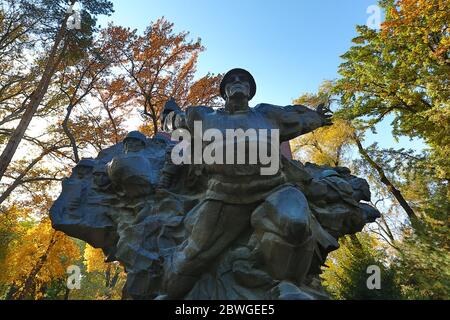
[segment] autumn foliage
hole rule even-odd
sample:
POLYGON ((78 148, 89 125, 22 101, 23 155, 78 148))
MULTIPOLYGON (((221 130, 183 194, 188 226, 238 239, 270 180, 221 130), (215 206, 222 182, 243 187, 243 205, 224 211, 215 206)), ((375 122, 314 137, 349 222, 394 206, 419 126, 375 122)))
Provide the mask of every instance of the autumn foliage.
MULTIPOLYGON (((128 131, 139 129, 150 137, 158 131, 161 111, 165 102, 173 97, 182 108, 192 105, 219 106, 222 102, 218 94, 221 75, 213 73, 197 74, 197 60, 205 50, 200 38, 193 38, 187 31, 176 32, 175 25, 164 18, 149 23, 144 31, 111 24, 100 30, 96 23, 97 16, 112 13, 112 3, 107 0, 83 0, 82 30, 67 30, 66 0, 0 0, 0 299, 119 299, 127 274, 119 263, 105 263, 102 251, 52 229, 47 212, 61 189, 61 182, 82 157, 93 157, 106 148, 122 140, 128 131), (66 268, 71 265, 79 266, 83 276, 80 290, 68 290, 66 268)), ((386 19, 380 31, 359 25, 353 44, 343 56, 337 81, 326 81, 316 93, 303 95, 293 102, 317 107, 321 103, 335 107, 334 126, 319 129, 292 142, 295 158, 331 166, 347 166, 370 182, 375 205, 382 211, 382 218, 358 237, 347 237, 341 241, 341 249, 332 254, 322 278, 331 296, 339 299, 382 298, 448 299, 450 272, 448 229, 450 206, 450 37, 449 32, 450 0, 380 0, 379 4, 385 9, 386 19), (402 149, 384 149, 376 144, 368 146, 365 137, 387 118, 394 137, 422 138, 427 148, 422 152, 402 149), (380 264, 387 275, 385 291, 368 292, 364 286, 366 264, 380 264)))
POLYGON ((23 5, 40 1, 24 1, 8 0, 6 6, 0 8, 0 144, 0 149, 5 150, 27 110, 30 97, 38 91, 42 99, 31 102, 36 109, 16 151, 12 160, 8 162, 0 186, 0 297, 8 299, 120 299, 125 277, 123 267, 117 263, 105 263, 102 252, 52 229, 48 216, 48 210, 61 189, 61 181, 69 174, 72 167, 83 157, 94 156, 103 149, 121 141, 128 131, 139 129, 150 137, 158 131, 160 111, 167 100, 172 97, 183 107, 193 104, 219 105, 218 87, 221 76, 210 73, 200 76, 195 72, 199 54, 205 50, 199 39, 192 40, 187 32, 175 32, 172 23, 163 18, 151 23, 142 33, 119 26, 110 25, 100 30, 94 28, 95 22, 87 17, 110 12, 106 1, 100 0, 82 4, 87 24, 76 34, 65 28, 65 19, 57 20, 56 16, 65 17, 57 0, 51 2, 56 6, 43 11, 34 7, 36 16, 30 16, 29 7, 23 5), (83 290, 67 290, 67 267, 71 265, 80 266, 83 276, 83 290), (55 15, 52 19, 53 28, 43 31, 40 18, 52 10, 55 15), (57 50, 52 52, 51 41, 58 41, 57 50), (48 86, 41 86, 44 79, 48 86), (102 10, 95 6, 105 5, 102 10))

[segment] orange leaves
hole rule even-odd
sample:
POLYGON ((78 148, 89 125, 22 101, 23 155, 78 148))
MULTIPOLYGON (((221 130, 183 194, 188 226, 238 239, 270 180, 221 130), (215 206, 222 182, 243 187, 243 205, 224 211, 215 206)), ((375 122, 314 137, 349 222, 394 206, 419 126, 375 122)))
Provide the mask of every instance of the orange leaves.
POLYGON ((397 0, 394 6, 389 8, 387 19, 383 24, 383 30, 382 35, 385 37, 391 34, 397 37, 405 38, 413 43, 419 39, 433 51, 432 55, 437 59, 445 59, 449 49, 449 42, 448 23, 450 20, 450 2, 446 0, 397 0))
MULTIPOLYGON (((110 24, 79 57, 76 65, 69 59, 62 62, 53 78, 41 110, 38 126, 42 134, 35 138, 31 136, 23 146, 26 157, 17 160, 9 168, 7 181, 1 187, 0 193, 12 186, 11 191, 3 204, 10 207, 4 213, 0 212, 0 267, 3 272, 1 282, 8 285, 17 284, 21 296, 36 297, 41 286, 64 278, 66 266, 81 258, 78 247, 72 239, 53 231, 47 217, 49 207, 59 191, 61 178, 66 175, 76 159, 88 156, 94 156, 97 152, 122 140, 131 125, 138 126, 135 108, 143 115, 140 130, 151 136, 157 132, 160 112, 166 101, 173 96, 181 107, 189 105, 216 105, 220 103, 218 92, 221 75, 208 74, 196 80, 196 68, 198 56, 204 49, 199 39, 191 39, 188 32, 175 32, 173 24, 162 18, 151 24, 143 33, 110 24), (21 207, 30 208, 24 211, 21 207)), ((86 255, 88 269, 104 269, 101 251, 87 248, 86 255)), ((120 272, 120 268, 109 265, 110 273, 120 272)), ((0 122, 7 115, 0 111, 0 122)))
POLYGON ((203 105, 218 106, 222 103, 221 99, 218 95, 220 83, 222 76, 221 74, 216 75, 207 73, 207 75, 194 82, 190 88, 189 93, 186 99, 187 105, 203 105))
MULTIPOLYGON (((205 90, 190 92, 190 88, 195 84, 194 79, 198 54, 204 50, 199 39, 191 40, 188 32, 174 32, 173 23, 169 22, 164 18, 160 18, 146 29, 142 35, 137 35, 135 31, 110 25, 106 31, 109 37, 116 45, 117 60, 123 71, 127 85, 123 94, 140 107, 141 114, 147 118, 152 129, 148 128, 147 132, 157 132, 159 114, 167 100, 173 96, 180 105, 184 106, 193 101, 209 102, 215 99, 218 91, 205 90), (202 96, 196 97, 196 92, 201 92, 202 96)), ((216 89, 215 82, 210 84, 216 89)))

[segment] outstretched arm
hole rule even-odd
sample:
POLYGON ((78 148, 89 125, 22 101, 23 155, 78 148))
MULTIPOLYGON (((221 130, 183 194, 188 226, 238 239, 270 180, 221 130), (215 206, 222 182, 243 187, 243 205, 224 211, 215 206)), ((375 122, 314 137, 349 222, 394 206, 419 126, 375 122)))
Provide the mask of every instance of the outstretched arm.
POLYGON ((332 125, 332 120, 331 122, 332 115, 332 111, 328 108, 330 107, 324 106, 326 105, 322 103, 316 108, 316 112, 321 116, 324 122, 323 126, 328 126, 332 125))
POLYGON ((322 104, 314 110, 302 105, 290 105, 282 107, 271 105, 260 105, 259 108, 270 118, 274 119, 280 131, 280 141, 288 141, 301 135, 311 132, 316 129, 325 126, 331 125, 331 111, 322 104))

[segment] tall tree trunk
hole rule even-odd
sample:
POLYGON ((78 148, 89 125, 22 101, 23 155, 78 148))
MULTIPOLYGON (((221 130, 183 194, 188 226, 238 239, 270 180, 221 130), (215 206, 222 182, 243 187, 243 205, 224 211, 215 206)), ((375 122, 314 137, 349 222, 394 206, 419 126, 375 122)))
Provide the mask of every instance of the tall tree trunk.
POLYGON ((30 290, 34 285, 34 281, 37 275, 44 265, 52 248, 58 240, 58 238, 56 232, 54 230, 48 246, 45 252, 40 258, 27 277, 24 284, 23 288, 17 296, 16 299, 21 300, 25 299, 30 290))
POLYGON ((382 167, 377 164, 369 155, 362 145, 362 144, 358 137, 355 134, 354 139, 357 146, 358 150, 361 155, 368 163, 378 174, 382 183, 387 187, 389 191, 396 199, 400 205, 404 210, 407 214, 410 219, 411 223, 413 224, 419 219, 413 210, 409 205, 405 199, 402 194, 393 184, 387 177, 382 167))
POLYGON ((155 135, 157 134, 159 130, 158 125, 158 120, 155 114, 152 114, 151 118, 152 120, 154 131, 153 129, 153 134, 155 135))
POLYGON ((63 53, 66 47, 66 42, 62 50, 58 55, 58 49, 66 34, 66 26, 69 16, 67 13, 56 35, 54 43, 47 60, 44 72, 35 90, 31 95, 28 103, 22 116, 21 120, 9 139, 7 144, 0 157, 0 182, 3 177, 31 121, 44 97, 48 90, 52 78, 62 59, 63 53))
POLYGON ((69 104, 67 108, 67 112, 62 125, 65 133, 68 138, 69 138, 70 142, 73 152, 75 162, 77 163, 80 161, 79 157, 78 148, 76 142, 76 140, 69 128, 68 123, 74 106, 73 104, 69 104))

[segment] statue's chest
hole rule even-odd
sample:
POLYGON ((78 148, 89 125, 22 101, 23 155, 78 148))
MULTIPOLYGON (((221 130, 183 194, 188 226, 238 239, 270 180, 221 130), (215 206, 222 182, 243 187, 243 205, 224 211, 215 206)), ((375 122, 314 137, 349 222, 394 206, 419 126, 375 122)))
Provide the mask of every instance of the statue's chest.
POLYGON ((207 114, 203 116, 201 121, 202 127, 202 131, 204 132, 209 129, 216 129, 220 131, 224 134, 226 133, 226 130, 232 130, 241 129, 245 131, 249 129, 264 129, 269 130, 276 129, 272 121, 271 121, 259 113, 251 111, 251 112, 228 114, 229 113, 218 112, 211 114, 207 114))

